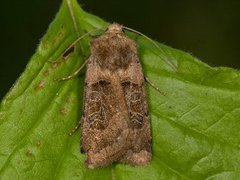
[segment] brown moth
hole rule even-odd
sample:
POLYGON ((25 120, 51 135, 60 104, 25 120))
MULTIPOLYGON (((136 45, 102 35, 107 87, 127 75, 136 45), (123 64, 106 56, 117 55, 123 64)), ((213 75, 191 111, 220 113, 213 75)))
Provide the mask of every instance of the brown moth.
POLYGON ((151 149, 151 136, 150 121, 147 104, 146 93, 144 86, 144 77, 137 53, 136 43, 132 40, 125 36, 120 25, 114 23, 110 25, 105 33, 92 41, 90 46, 91 50, 91 55, 86 62, 86 76, 84 90, 84 96, 83 113, 81 123, 81 151, 87 154, 86 165, 89 168, 94 168, 107 166, 115 162, 119 162, 134 165, 147 165, 150 161, 152 156, 151 149))

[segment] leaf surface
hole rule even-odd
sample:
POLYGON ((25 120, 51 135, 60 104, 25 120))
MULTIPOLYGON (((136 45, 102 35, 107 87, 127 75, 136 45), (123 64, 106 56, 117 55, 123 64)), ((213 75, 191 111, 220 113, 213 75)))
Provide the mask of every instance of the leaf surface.
POLYGON ((64 55, 66 60, 55 63, 49 63, 59 58, 62 52, 78 37, 93 29, 106 27, 107 23, 97 17, 83 11, 75 0, 64 0, 60 9, 55 19, 42 39, 36 52, 31 59, 24 72, 1 102, 0 109, 0 179, 8 180, 17 179, 113 179, 121 180, 130 179, 234 179, 240 179, 240 72, 229 68, 213 68, 203 63, 187 53, 159 44, 159 49, 151 42, 145 38, 130 33, 126 34, 137 42, 139 56, 146 76, 167 95, 163 96, 146 83, 148 97, 149 109, 151 114, 153 145, 153 158, 150 165, 145 167, 132 167, 128 165, 116 164, 106 168, 91 170, 84 168, 85 155, 80 153, 80 132, 76 133, 72 136, 67 135, 81 118, 83 92, 84 72, 77 78, 62 82, 53 81, 55 78, 67 76, 76 70, 84 61, 89 54, 89 43, 91 37, 84 38, 75 48, 73 52, 64 55))

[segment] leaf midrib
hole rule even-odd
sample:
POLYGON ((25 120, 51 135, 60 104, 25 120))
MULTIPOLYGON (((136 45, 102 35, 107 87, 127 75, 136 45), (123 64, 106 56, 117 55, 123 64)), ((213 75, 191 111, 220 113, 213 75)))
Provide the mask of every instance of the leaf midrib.
POLYGON ((80 34, 80 32, 77 25, 75 16, 74 11, 72 7, 71 0, 66 0, 67 6, 69 10, 69 14, 71 18, 73 25, 75 31, 78 37, 80 34))

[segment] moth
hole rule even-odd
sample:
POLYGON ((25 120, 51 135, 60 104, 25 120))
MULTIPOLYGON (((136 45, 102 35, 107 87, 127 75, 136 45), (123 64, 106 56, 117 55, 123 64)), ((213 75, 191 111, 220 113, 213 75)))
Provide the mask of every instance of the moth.
MULTIPOLYGON (((92 169, 94 168, 107 166, 115 162, 118 162, 133 165, 147 165, 150 161, 152 156, 151 145, 151 132, 150 119, 148 110, 146 93, 144 85, 144 79, 143 71, 137 53, 137 47, 135 42, 124 34, 122 25, 114 23, 109 25, 107 31, 100 36, 92 40, 90 45, 91 55, 79 69, 73 75, 78 74, 82 67, 86 64, 86 77, 84 87, 84 93, 83 114, 80 122, 81 130, 81 151, 86 154, 85 166, 92 169)), ((73 76, 68 76, 65 80, 73 76)))

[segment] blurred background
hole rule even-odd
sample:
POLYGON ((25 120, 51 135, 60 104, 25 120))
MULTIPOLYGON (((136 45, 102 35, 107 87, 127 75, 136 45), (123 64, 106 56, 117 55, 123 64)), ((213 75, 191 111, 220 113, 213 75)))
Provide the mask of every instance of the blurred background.
MULTIPOLYGON (((172 47, 189 52, 203 61, 212 66, 227 66, 239 69, 240 65, 240 38, 239 34, 240 30, 240 1, 236 0, 203 0, 199 1, 183 0, 123 0, 119 1, 113 0, 103 0, 99 1, 93 0, 78 0, 83 9, 104 19, 109 22, 117 22, 137 30, 147 35, 153 39, 172 47)), ((55 16, 61 4, 61 0, 13 0, 9 1, 1 1, 0 12, 0 94, 1 100, 18 77, 24 70, 30 58, 34 53, 40 39, 45 33, 49 25, 55 16)))

